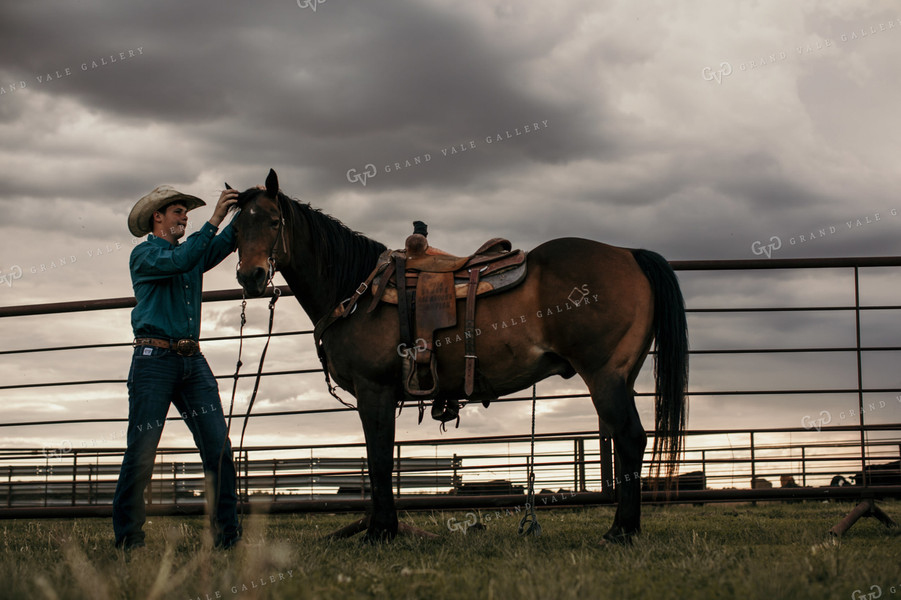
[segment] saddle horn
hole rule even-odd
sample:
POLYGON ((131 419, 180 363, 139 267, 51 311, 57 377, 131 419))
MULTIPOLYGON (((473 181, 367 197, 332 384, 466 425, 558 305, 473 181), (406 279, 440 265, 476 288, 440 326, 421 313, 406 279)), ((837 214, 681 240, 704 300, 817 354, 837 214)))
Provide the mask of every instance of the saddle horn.
POLYGON ((429 247, 427 239, 427 225, 421 221, 414 221, 414 231, 412 235, 408 236, 405 242, 405 250, 408 258, 424 257, 429 247))

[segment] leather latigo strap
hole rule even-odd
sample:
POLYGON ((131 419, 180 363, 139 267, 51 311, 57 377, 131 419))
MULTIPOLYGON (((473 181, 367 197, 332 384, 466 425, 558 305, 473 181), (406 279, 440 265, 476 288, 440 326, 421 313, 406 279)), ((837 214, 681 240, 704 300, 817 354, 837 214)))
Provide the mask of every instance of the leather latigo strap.
POLYGON ((388 267, 392 259, 390 251, 386 250, 379 258, 376 267, 370 274, 365 281, 360 284, 354 294, 349 298, 343 301, 330 311, 323 316, 314 326, 314 340, 318 348, 324 332, 330 325, 339 319, 348 317, 353 311, 356 304, 359 299, 369 288, 374 279, 388 267))
POLYGON ((168 349, 174 351, 180 355, 185 356, 191 356, 200 352, 199 342, 191 339, 183 339, 172 341, 156 338, 136 338, 133 342, 133 347, 142 346, 150 346, 168 349))
POLYGON ((400 334, 400 342, 408 347, 412 344, 412 316, 411 312, 410 299, 407 294, 405 270, 406 260, 406 256, 398 256, 396 259, 396 271, 397 275, 396 282, 397 288, 400 334))
POLYGON ((472 396, 474 389, 474 381, 476 361, 475 346, 475 306, 480 272, 478 268, 474 268, 470 270, 469 286, 466 304, 466 311, 464 325, 465 351, 465 363, 464 392, 467 397, 472 396))
MULTIPOLYGON (((378 306, 388 287, 388 282, 395 273, 396 261, 390 260, 387 265, 381 273, 373 278, 373 282, 371 288, 371 293, 373 297, 367 313, 371 313, 378 306)), ((378 268, 375 272, 374 273, 378 272, 378 268)))

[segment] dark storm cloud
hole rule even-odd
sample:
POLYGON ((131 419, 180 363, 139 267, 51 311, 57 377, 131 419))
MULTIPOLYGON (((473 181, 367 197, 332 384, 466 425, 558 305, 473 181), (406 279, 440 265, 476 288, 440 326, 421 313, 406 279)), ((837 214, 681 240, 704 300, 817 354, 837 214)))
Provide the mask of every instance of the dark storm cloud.
MULTIPOLYGON (((70 98, 87 108, 129 125, 163 122, 180 129, 212 159, 232 163, 292 166, 314 170, 306 185, 318 194, 347 184, 345 171, 371 162, 381 167, 427 153, 437 157, 443 150, 474 141, 486 148, 486 139, 544 119, 553 124, 539 135, 480 151, 477 160, 434 161, 430 167, 380 179, 382 188, 447 184, 465 179, 474 182, 533 163, 559 163, 584 154, 609 156, 617 145, 617 119, 598 119, 598 108, 577 95, 550 100, 528 81, 529 62, 552 50, 574 23, 564 20, 532 36, 516 30, 516 22, 505 23, 503 15, 488 15, 488 22, 475 22, 463 12, 402 2, 371 4, 337 3, 314 14, 287 3, 242 8, 174 3, 149 7, 107 6, 91 11, 63 3, 10 7, 0 34, 0 70, 9 81, 26 80, 32 92, 70 98), (119 53, 140 50, 141 55, 94 69, 94 61, 118 59, 119 53), (34 79, 69 67, 73 75, 39 84, 34 79), (609 135, 594 137, 589 123, 605 122, 609 135), (54 40, 52 44, 33 45, 34 39, 54 40)), ((13 178, 7 191, 18 194, 25 185, 13 178)), ((116 183, 100 177, 106 190, 116 183)))
MULTIPOLYGON (((670 259, 753 258, 752 243, 781 239, 774 257, 896 254, 901 216, 891 216, 900 177, 895 158, 899 85, 893 69, 901 26, 844 42, 841 35, 891 21, 888 10, 843 2, 817 9, 759 2, 749 6, 710 2, 677 10, 662 4, 482 2, 478 3, 328 0, 313 11, 288 0, 256 3, 116 3, 96 1, 5 3, 0 11, 0 136, 0 268, 5 275, 13 264, 25 269, 13 286, 0 285, 3 305, 130 295, 126 256, 132 245, 124 220, 135 200, 163 182, 213 202, 224 180, 241 189, 262 183, 270 166, 278 170, 283 190, 392 247, 401 246, 414 218, 428 221, 434 245, 462 254, 499 234, 528 249, 552 237, 577 236, 659 251, 670 259), (734 73, 718 81, 702 77, 702 69, 731 61, 734 73), (347 176, 372 164, 377 172, 365 185, 347 176), (786 58, 749 69, 748 62, 785 50, 786 58), (71 255, 79 261, 42 272, 40 266, 71 255), (125 247, 95 259, 96 248, 125 247)), ((743 274, 699 276, 682 272, 689 306, 848 303, 847 273, 802 276, 743 274)), ((845 344, 848 322, 776 313, 768 317, 690 317, 697 348, 845 344)), ((124 315, 4 328, 12 347, 59 343, 59 337, 127 341, 130 332, 124 315)), ((722 389, 782 369, 783 362, 762 356, 724 361, 698 359, 691 380, 701 389, 722 389)), ((273 407, 332 405, 318 376, 267 380, 263 403, 273 407)), ((496 405, 487 415, 475 406, 463 420, 468 432, 496 433, 508 414, 525 428, 528 411, 496 405)), ((763 402, 764 415, 749 400, 741 424, 798 424, 803 402, 776 416, 780 407, 763 402)), ((271 366, 286 370, 317 365, 309 340, 278 347, 271 366)), ((3 376, 77 378, 78 362, 49 374, 19 358, 4 366, 3 376)), ((204 335, 234 333, 235 305, 205 316, 204 335)), ((588 400, 555 405, 554 427, 573 428, 562 421, 592 415, 588 400)), ((799 362, 804 378, 816 380, 817 368, 845 376, 843 357, 799 362)), ((731 400, 700 398, 697 425, 711 425, 731 400)), ((866 338, 891 346, 893 329, 869 315, 864 321, 866 338)), ((235 287, 232 260, 207 276, 207 289, 235 287)), ((209 349, 216 373, 230 372, 235 359, 225 345, 209 349)), ((281 311, 279 326, 310 327, 296 305, 281 311)), ((402 417, 407 437, 425 437, 412 410, 402 417)), ((95 406, 122 414, 123 388, 116 404, 106 395, 95 406)), ((359 424, 349 417, 338 427, 340 435, 359 436, 359 424)), ((304 421, 296 431, 321 436, 326 428, 304 421)), ((254 328, 265 325, 265 304, 255 308, 254 328)), ((191 215, 195 227, 212 213, 207 206, 191 215)), ((33 400, 15 395, 23 419, 33 400)), ((802 378, 787 371, 777 378, 790 385, 802 378)), ((80 395, 58 410, 78 411, 80 395)), ((104 377, 99 363, 91 365, 90 376, 104 377)), ((892 303, 897 295, 880 293, 880 302, 892 303)), ((648 426, 648 401, 639 405, 648 426)), ((871 286, 884 288, 884 271, 871 286)))

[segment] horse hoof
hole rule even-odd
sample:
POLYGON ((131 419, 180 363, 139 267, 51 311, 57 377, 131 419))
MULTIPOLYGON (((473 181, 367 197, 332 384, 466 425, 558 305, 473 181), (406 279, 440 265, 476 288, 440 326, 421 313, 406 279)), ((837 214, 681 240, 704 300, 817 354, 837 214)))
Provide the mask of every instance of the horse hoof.
POLYGON ((390 542, 395 538, 396 534, 392 534, 386 530, 376 531, 368 530, 363 537, 363 542, 370 545, 376 545, 390 542))
POLYGON ((622 533, 618 534, 613 534, 609 532, 603 536, 600 542, 600 547, 624 547, 631 546, 634 540, 635 534, 622 533))

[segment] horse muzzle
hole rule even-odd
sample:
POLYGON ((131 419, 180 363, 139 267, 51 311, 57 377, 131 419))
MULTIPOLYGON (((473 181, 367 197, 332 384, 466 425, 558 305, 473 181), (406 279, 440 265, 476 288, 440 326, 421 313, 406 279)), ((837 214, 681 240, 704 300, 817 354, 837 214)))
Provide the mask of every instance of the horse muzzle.
POLYGON ((237 272, 237 279, 239 283, 249 297, 258 297, 264 294, 269 279, 267 269, 258 266, 245 271, 239 269, 237 272))

